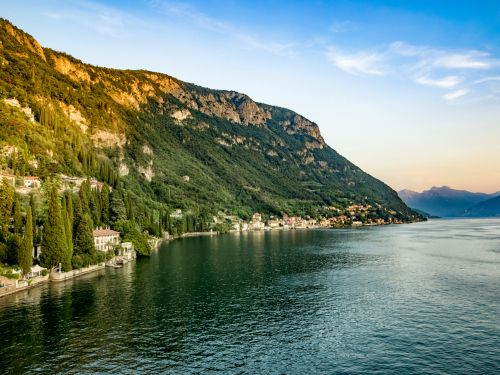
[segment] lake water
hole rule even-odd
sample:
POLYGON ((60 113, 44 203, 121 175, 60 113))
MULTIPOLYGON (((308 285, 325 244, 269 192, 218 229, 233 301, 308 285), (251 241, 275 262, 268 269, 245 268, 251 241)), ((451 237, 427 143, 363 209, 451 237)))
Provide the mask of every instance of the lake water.
POLYGON ((233 374, 375 373, 386 374, 469 374, 500 373, 500 219, 478 219, 474 220, 437 220, 426 223, 340 230, 304 230, 248 233, 181 239, 163 245, 148 259, 139 259, 120 269, 108 269, 63 283, 53 283, 0 299, 0 374, 45 374, 144 373, 182 374, 219 372, 233 374))

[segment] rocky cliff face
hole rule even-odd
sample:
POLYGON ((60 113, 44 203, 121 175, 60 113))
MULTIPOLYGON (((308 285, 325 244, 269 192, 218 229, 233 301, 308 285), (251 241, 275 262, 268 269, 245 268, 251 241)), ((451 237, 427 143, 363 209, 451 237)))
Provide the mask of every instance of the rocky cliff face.
MULTIPOLYGON (((122 71, 119 78, 115 77, 113 69, 104 69, 98 70, 71 57, 51 50, 49 61, 57 71, 80 83, 95 84, 102 83, 107 94, 111 96, 117 103, 128 106, 137 110, 151 98, 162 101, 162 94, 171 94, 189 108, 199 111, 207 115, 220 117, 244 126, 266 127, 267 119, 273 119, 273 113, 279 112, 280 108, 258 104, 246 95, 233 91, 222 91, 203 89, 191 84, 187 84, 165 74, 144 72, 141 82, 133 75, 122 71)), ((309 120, 298 114, 291 112, 291 118, 277 122, 290 134, 309 135, 318 141, 311 144, 313 148, 323 148, 325 144, 317 125, 309 120)))

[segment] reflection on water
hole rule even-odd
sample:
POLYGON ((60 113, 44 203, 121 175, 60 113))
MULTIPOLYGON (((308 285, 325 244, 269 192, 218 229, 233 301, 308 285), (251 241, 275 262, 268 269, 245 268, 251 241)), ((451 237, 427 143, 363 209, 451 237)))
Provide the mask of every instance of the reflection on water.
POLYGON ((120 269, 107 269, 63 283, 54 283, 0 299, 0 373, 183 373, 203 373, 220 371, 226 373, 398 373, 494 373, 499 371, 500 331, 497 321, 499 310, 500 220, 445 220, 419 224, 345 230, 301 230, 281 232, 260 232, 182 239, 165 244, 148 259, 140 259, 120 269))

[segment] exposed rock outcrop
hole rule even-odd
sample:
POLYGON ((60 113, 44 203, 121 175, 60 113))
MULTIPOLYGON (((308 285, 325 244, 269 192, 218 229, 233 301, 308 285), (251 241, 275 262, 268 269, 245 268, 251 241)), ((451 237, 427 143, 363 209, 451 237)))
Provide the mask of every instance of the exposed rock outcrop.
POLYGON ((19 43, 25 46, 34 53, 40 56, 43 60, 47 61, 45 56, 42 48, 38 42, 34 38, 27 34, 21 31, 14 28, 9 23, 5 23, 5 27, 8 33, 12 35, 19 43))

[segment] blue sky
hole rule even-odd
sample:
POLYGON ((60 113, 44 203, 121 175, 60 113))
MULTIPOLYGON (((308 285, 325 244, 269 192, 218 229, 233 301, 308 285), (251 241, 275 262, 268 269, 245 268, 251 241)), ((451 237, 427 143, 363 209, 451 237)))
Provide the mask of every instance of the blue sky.
POLYGON ((488 192, 500 190, 500 20, 500 1, 494 1, 308 1, 196 1, 184 2, 153 0, 137 1, 27 1, 19 0, 2 5, 2 16, 34 36, 43 46, 66 52, 88 63, 115 68, 152 70, 166 73, 185 81, 212 88, 234 90, 245 93, 255 100, 292 109, 318 124, 328 144, 363 169, 398 190, 405 188, 420 191, 435 186, 448 185, 454 188, 488 192))

